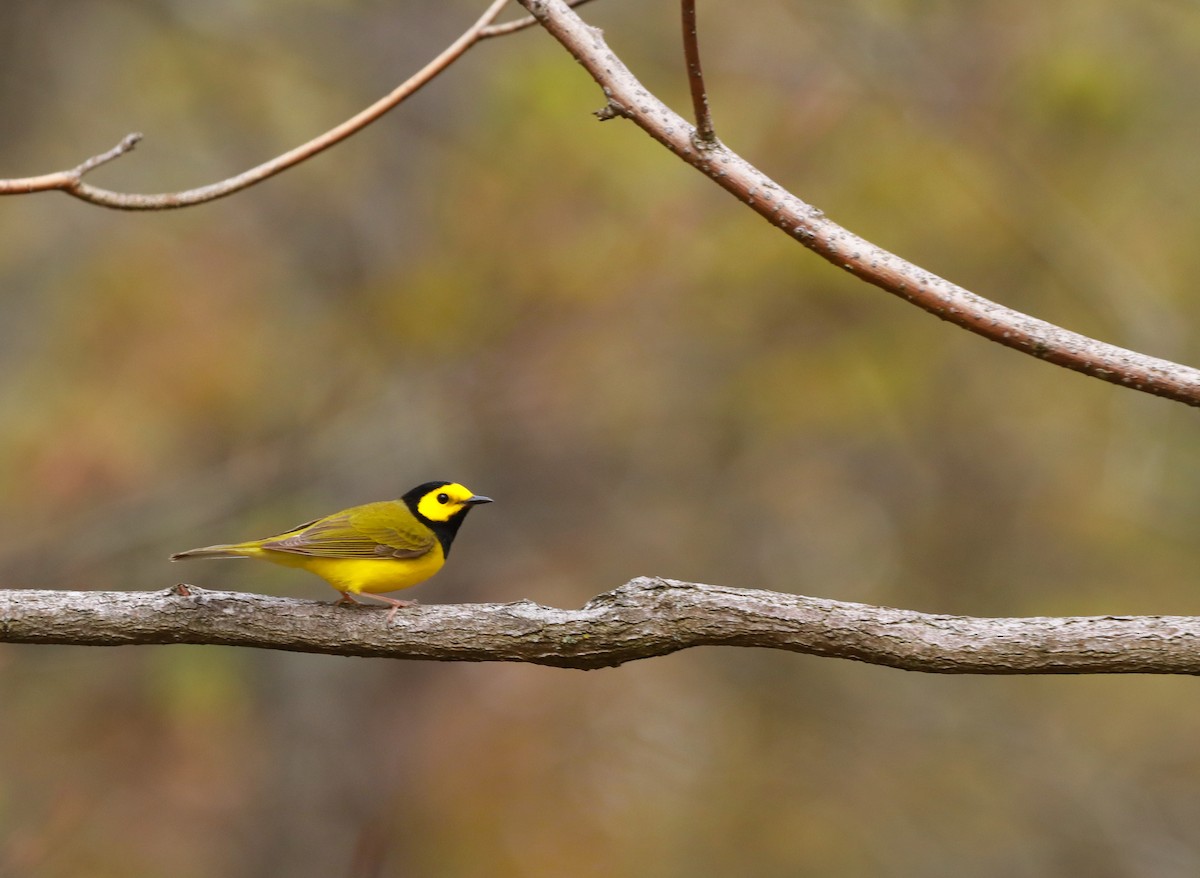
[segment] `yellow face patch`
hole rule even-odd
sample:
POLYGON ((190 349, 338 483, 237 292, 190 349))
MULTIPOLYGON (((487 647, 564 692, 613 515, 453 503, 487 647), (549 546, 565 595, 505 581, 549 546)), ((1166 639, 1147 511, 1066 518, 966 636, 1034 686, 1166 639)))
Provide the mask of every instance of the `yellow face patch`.
POLYGON ((420 498, 417 507, 418 512, 429 520, 441 522, 447 521, 454 517, 468 507, 468 503, 475 495, 463 485, 456 483, 452 483, 433 489, 420 498))

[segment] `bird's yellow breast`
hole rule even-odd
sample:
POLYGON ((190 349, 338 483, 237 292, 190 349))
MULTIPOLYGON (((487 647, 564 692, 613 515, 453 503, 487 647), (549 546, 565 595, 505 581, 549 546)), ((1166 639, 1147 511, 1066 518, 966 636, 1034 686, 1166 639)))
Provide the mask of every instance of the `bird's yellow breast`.
POLYGON ((366 558, 362 559, 317 557, 265 549, 256 549, 254 556, 280 565, 304 569, 323 578, 337 590, 353 594, 387 592, 408 588, 423 582, 438 572, 446 561, 441 545, 436 542, 430 552, 415 558, 366 558))

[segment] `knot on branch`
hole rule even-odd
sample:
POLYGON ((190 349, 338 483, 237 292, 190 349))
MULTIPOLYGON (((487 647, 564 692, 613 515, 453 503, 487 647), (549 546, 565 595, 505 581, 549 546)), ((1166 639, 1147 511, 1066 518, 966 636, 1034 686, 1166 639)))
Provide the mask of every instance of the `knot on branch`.
POLYGON ((632 118, 632 114, 628 108, 610 96, 608 102, 605 106, 593 112, 599 121, 607 121, 618 117, 627 118, 632 118))

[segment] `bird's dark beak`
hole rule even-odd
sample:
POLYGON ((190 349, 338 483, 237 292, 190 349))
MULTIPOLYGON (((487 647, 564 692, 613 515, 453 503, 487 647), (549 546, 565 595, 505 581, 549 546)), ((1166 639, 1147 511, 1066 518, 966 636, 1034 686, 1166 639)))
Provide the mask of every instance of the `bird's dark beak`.
POLYGON ((473 495, 463 502, 467 505, 473 505, 484 504, 494 502, 490 497, 479 495, 473 495))

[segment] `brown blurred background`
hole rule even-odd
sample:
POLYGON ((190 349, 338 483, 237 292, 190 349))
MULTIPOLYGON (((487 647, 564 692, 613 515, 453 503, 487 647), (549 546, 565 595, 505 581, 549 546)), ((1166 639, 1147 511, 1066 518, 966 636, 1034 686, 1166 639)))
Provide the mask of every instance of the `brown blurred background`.
MULTIPOLYGON (((536 30, 482 45, 403 108, 333 151, 261 186, 214 204, 166 214, 120 214, 52 194, 0 202, 0 586, 156 590, 177 582, 326 600, 336 595, 314 576, 260 565, 169 565, 170 551, 266 533, 433 478, 454 478, 498 500, 471 517, 442 576, 409 595, 427 602, 532 600, 571 608, 642 573, 968 615, 1200 613, 1194 528, 1200 511, 1195 412, 1044 365, 959 331, 832 268, 782 236, 624 122, 595 123, 600 93, 555 42, 536 30)), ((1200 873, 1200 701, 1195 680, 1146 678, 943 678, 781 653, 709 648, 593 673, 507 665, 437 665, 196 647, 98 648, 0 647, 0 874, 25 878, 339 876, 1190 876, 1200 873)), ((778 180, 859 233, 986 296, 1082 332, 1166 358, 1200 364, 1195 280, 1200 259, 1200 18, 1193 3, 783 1, 700 5, 703 50, 718 133, 778 180)), ((0 36, 0 177, 66 168, 141 129, 146 142, 90 179, 130 191, 169 191, 219 180, 294 146, 389 91, 474 20, 483 3, 313 0, 7 0, 0 36)), ((602 0, 583 9, 651 89, 686 110, 676 4, 602 0)))

